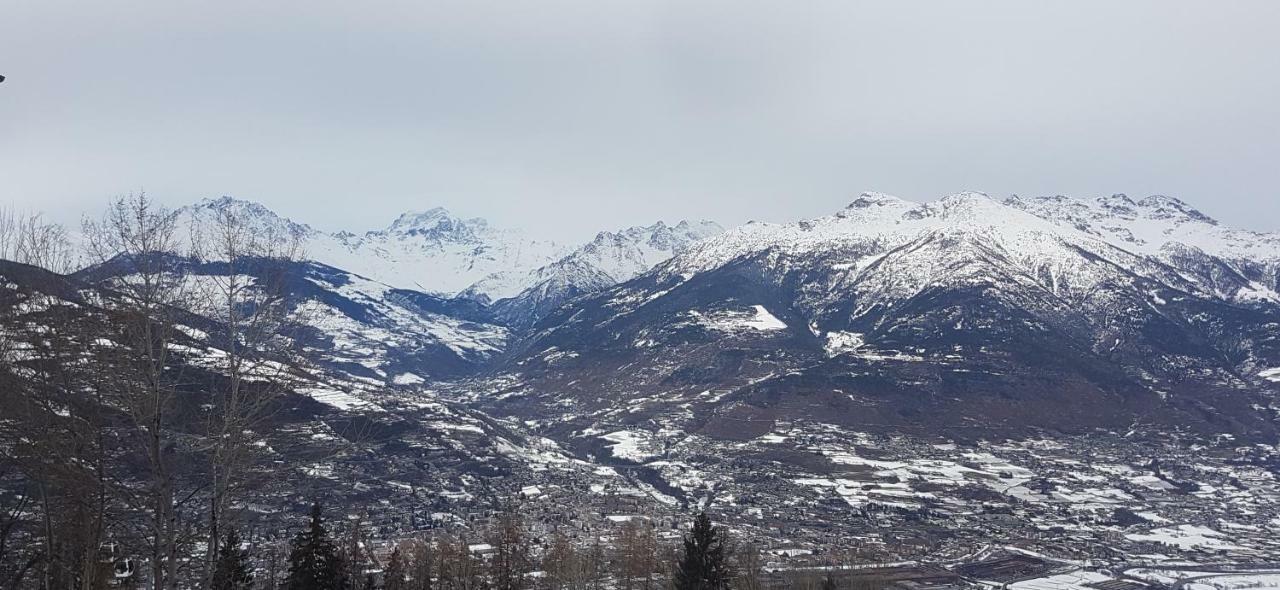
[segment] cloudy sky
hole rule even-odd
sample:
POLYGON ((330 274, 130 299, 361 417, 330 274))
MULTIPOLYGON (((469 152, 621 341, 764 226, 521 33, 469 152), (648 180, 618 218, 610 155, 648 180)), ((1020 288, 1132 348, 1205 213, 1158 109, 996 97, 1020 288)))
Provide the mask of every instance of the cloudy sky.
POLYGON ((73 221, 110 197, 141 188, 173 206, 224 193, 254 200, 326 230, 383 227, 400 211, 440 206, 503 224, 578 235, 654 219, 711 218, 729 224, 755 219, 781 221, 830 213, 866 189, 927 201, 962 189, 1006 194, 1172 194, 1237 227, 1280 230, 1280 1, 863 2, 515 1, 271 2, 15 0, 0 24, 0 170, 0 200, 73 221))

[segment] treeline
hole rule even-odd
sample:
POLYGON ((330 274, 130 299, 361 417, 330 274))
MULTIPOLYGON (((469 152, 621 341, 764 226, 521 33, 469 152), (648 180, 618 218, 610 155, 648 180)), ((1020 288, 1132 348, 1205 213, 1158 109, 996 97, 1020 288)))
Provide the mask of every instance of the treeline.
POLYGON ((215 569, 230 531, 242 525, 244 500, 265 474, 259 442, 278 398, 305 364, 291 335, 295 320, 282 287, 288 263, 299 259, 298 238, 251 226, 230 211, 183 219, 139 194, 115 200, 100 217, 83 222, 83 247, 73 248, 64 229, 35 216, 0 212, 0 590, 28 588, 88 590, 130 584, 161 590, 215 587, 215 569))
POLYGON ((517 509, 502 511, 486 529, 389 541, 375 547, 361 534, 358 520, 347 524, 340 532, 332 532, 319 504, 313 505, 305 526, 294 536, 288 548, 288 564, 282 568, 258 568, 257 576, 240 575, 264 560, 248 551, 235 552, 229 561, 220 561, 216 579, 239 580, 237 585, 215 586, 216 590, 483 590, 762 590, 769 587, 797 590, 879 590, 887 586, 886 581, 836 565, 770 571, 758 546, 735 541, 726 528, 715 526, 705 513, 695 515, 684 534, 673 543, 659 538, 654 522, 638 516, 629 520, 607 535, 575 540, 557 530, 544 537, 531 536, 517 509))
POLYGON ((319 503, 312 507, 307 523, 292 539, 285 571, 262 570, 257 587, 251 573, 256 557, 236 546, 237 539, 228 538, 215 570, 215 590, 396 590, 697 590, 760 590, 763 569, 759 553, 753 546, 733 547, 724 530, 714 526, 705 514, 697 515, 679 545, 661 546, 651 522, 637 518, 623 524, 614 538, 597 537, 586 544, 576 544, 559 532, 544 539, 532 539, 516 511, 501 512, 488 531, 473 539, 458 534, 416 538, 387 544, 377 551, 359 534, 357 525, 348 526, 345 538, 333 533, 319 503))

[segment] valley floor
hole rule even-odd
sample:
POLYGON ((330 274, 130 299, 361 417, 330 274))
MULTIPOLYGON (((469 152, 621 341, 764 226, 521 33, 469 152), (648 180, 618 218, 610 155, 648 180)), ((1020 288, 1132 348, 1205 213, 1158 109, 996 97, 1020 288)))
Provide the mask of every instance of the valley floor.
MULTIPOLYGON (((759 545, 776 572, 833 566, 906 568, 903 579, 960 579, 1026 590, 1076 589, 1125 590, 1135 584, 1169 584, 1196 590, 1234 590, 1272 584, 1278 579, 1270 570, 1241 574, 1239 567, 1275 568, 1280 551, 1280 451, 1269 445, 1238 446, 1225 436, 1212 445, 1184 443, 1175 435, 1158 436, 1140 431, 962 443, 856 431, 818 422, 777 422, 766 432, 742 441, 689 432, 680 422, 616 419, 599 421, 491 418, 479 413, 448 423, 439 422, 440 408, 426 403, 418 407, 386 399, 379 412, 429 425, 432 437, 399 436, 377 444, 367 459, 319 461, 297 475, 320 482, 336 506, 370 506, 361 514, 389 539, 409 537, 423 530, 476 531, 497 506, 518 506, 536 536, 559 531, 582 543, 616 534, 622 523, 641 517, 654 523, 663 542, 676 542, 693 511, 705 510, 739 541, 759 545)), ((475 399, 451 390, 429 394, 464 408, 475 399)))

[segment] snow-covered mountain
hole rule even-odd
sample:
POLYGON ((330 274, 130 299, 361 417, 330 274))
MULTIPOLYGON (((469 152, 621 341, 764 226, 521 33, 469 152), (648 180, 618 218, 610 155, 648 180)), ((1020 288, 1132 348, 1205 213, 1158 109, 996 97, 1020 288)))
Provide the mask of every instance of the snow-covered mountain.
MULTIPOLYGON (((965 412, 942 404, 932 410, 958 419, 993 401, 994 391, 1036 397, 1017 420, 1033 424, 1045 407, 1118 395, 1127 409, 1116 416, 1166 411, 1167 395, 1192 383, 1203 392, 1269 387, 1266 376, 1280 365, 1280 271, 1280 236, 1229 229, 1175 198, 1073 200, 1063 197, 994 199, 970 191, 923 204, 867 192, 833 215, 787 224, 751 223, 724 232, 714 223, 655 224, 600 234, 573 250, 439 210, 403 214, 383 230, 329 234, 279 216, 258 204, 222 197, 181 210, 192 218, 231 209, 260 235, 299 235, 312 262, 298 295, 332 303, 312 314, 314 327, 329 340, 322 355, 362 378, 385 382, 463 378, 489 369, 494 359, 503 359, 505 370, 528 382, 612 390, 751 386, 757 390, 804 375, 825 380, 852 365, 874 365, 895 388, 918 380, 897 373, 906 369, 940 375, 962 367, 1010 377, 966 400, 940 376, 936 394, 964 402, 965 412), (1080 386, 1074 396, 1043 395, 1055 386, 1033 381, 1054 374, 1080 386)), ((1185 410, 1186 396, 1169 403, 1185 410)))
POLYGON ((563 258, 533 271, 522 281, 530 286, 516 296, 495 303, 496 316, 515 326, 529 326, 568 300, 581 295, 594 292, 631 279, 689 248, 692 244, 722 232, 723 228, 711 221, 702 221, 695 224, 683 221, 672 227, 660 221, 650 226, 629 228, 618 232, 600 232, 594 239, 563 258))
MULTIPOLYGON (((422 512, 446 494, 453 501, 469 501, 473 495, 494 494, 490 480, 523 477, 551 461, 567 466, 575 463, 549 441, 529 438, 483 414, 439 396, 423 384, 474 371, 478 363, 504 345, 505 329, 465 319, 476 310, 457 300, 442 300, 415 291, 399 290, 322 264, 240 260, 237 272, 251 291, 285 273, 287 306, 298 323, 275 334, 300 344, 301 355, 275 347, 264 357, 248 354, 241 361, 247 370, 240 392, 256 392, 271 383, 270 409, 244 431, 260 461, 252 467, 264 483, 250 503, 285 510, 302 494, 353 503, 380 496, 422 512), (339 480, 359 483, 351 489, 333 485, 339 480), (432 490, 426 500, 415 489, 432 490)), ((66 350, 96 361, 87 367, 110 366, 133 341, 111 321, 112 310, 122 298, 116 282, 132 268, 128 261, 118 259, 68 276, 0 259, 0 331, 5 337, 6 373, 15 366, 26 376, 47 365, 67 369, 66 350), (57 334, 59 350, 51 345, 51 334, 57 334)), ((169 315, 177 329, 165 332, 167 385, 179 390, 165 427, 176 433, 164 449, 178 464, 197 463, 205 458, 211 416, 227 391, 229 336, 215 314, 183 309, 169 315)), ((94 396, 73 388, 74 395, 42 399, 51 433, 89 419, 104 418, 114 426, 128 388, 94 396)), ((226 262, 199 262, 172 256, 162 266, 181 275, 194 295, 227 274, 226 262)), ((127 435, 111 430, 99 439, 115 457, 127 457, 138 448, 127 435)), ((6 395, 2 423, 27 413, 18 396, 6 395)), ((138 471, 130 461, 119 475, 131 478, 138 471)))
POLYGON ((1185 243, 1218 227, 1186 206, 1162 197, 1135 204, 1140 213, 1095 218, 1089 227, 1130 229, 1089 231, 1040 209, 999 202, 979 193, 962 193, 922 205, 883 194, 864 194, 834 215, 788 224, 747 224, 701 242, 632 281, 571 302, 549 315, 513 355, 508 369, 533 391, 574 391, 612 410, 620 400, 659 395, 668 409, 713 402, 716 411, 745 406, 844 420, 958 425, 985 417, 990 427, 1106 426, 1136 419, 1202 423, 1206 410, 1250 433, 1272 430, 1269 406, 1273 385, 1262 376, 1280 364, 1280 304, 1268 295, 1265 245, 1276 236, 1258 235, 1254 245, 1208 249, 1207 242, 1185 243), (1182 263, 1190 247, 1200 253, 1194 266, 1182 263), (726 395, 701 396, 709 388, 720 388, 726 395), (1144 245, 1117 236, 1146 236, 1144 245), (1227 276, 1244 285, 1224 289, 1227 276), (1157 222, 1177 231, 1150 230, 1157 222), (1149 245, 1156 235, 1166 237, 1159 246, 1149 245))
MULTIPOLYGON (((303 504, 316 489, 337 489, 333 504, 379 501, 402 522, 518 495, 592 505, 579 514, 613 514, 623 497, 682 512, 712 506, 755 526, 822 518, 859 530, 904 530, 884 525, 892 513, 935 530, 946 521, 981 532, 986 514, 1033 514, 1037 504, 1073 523, 1097 523, 1131 495, 1133 508, 1149 504, 1148 493, 1167 494, 1168 517, 1188 513, 1184 499, 1251 498, 1238 506, 1263 519, 1247 489, 1270 491, 1273 462, 1245 460, 1249 450, 1271 449, 1280 436, 1280 304, 1275 294, 1280 235, 1231 230, 1175 199, 992 198, 965 192, 924 204, 868 192, 830 215, 791 224, 750 223, 724 232, 711 223, 657 224, 601 234, 578 248, 553 247, 438 210, 405 215, 377 232, 327 234, 248 202, 220 198, 185 209, 190 218, 233 209, 257 237, 299 235, 312 259, 288 265, 287 301, 303 328, 289 335, 306 351, 285 371, 290 386, 260 441, 273 460, 272 487, 254 505, 303 504), (1079 466, 1102 450, 1112 453, 1089 478, 1105 488, 1096 507, 1083 502, 1079 466), (1198 491, 1171 474, 1205 472, 1200 456, 1210 454, 1227 466, 1198 491), (358 443, 351 459, 331 460, 349 442, 358 443), (994 455, 1018 448, 1018 467, 994 455), (1178 449, 1173 462, 1151 448, 1178 449)), ((0 299, 34 346, 46 338, 47 312, 101 315, 94 306, 113 297, 110 279, 131 272, 109 263, 67 277, 0 261, 0 299), (28 305, 20 297, 44 290, 72 306, 28 305)), ((226 350, 216 315, 185 314, 173 346, 184 379, 217 382, 226 350)), ((199 284, 231 274, 257 280, 253 265, 230 272, 215 260, 187 261, 182 274, 199 284)), ((212 400, 200 392, 183 398, 193 441, 200 441, 199 417, 212 400)))
POLYGON ((1152 196, 1136 201, 1122 194, 1090 200, 1079 200, 1060 196, 1032 198, 1009 197, 1003 204, 1023 210, 1060 225, 1068 226, 1101 238, 1118 247, 1154 257, 1186 273, 1218 296, 1228 300, 1243 302, 1259 300, 1280 302, 1280 234, 1240 230, 1226 227, 1176 198, 1161 196, 1152 196))
POLYGON ((439 207, 400 215, 386 228, 358 233, 343 231, 329 234, 279 216, 257 203, 223 197, 206 200, 182 210, 185 215, 200 216, 216 210, 229 209, 262 228, 273 228, 282 236, 292 232, 300 236, 308 258, 402 289, 411 289, 451 296, 463 293, 485 300, 514 296, 527 286, 520 281, 530 272, 563 256, 570 249, 554 242, 534 239, 519 230, 496 228, 480 218, 461 219, 439 207))
MULTIPOLYGON (((443 298, 414 290, 400 289, 314 261, 269 261, 246 258, 232 270, 225 261, 199 261, 173 256, 172 268, 179 269, 185 279, 184 296, 188 310, 212 325, 222 321, 221 294, 229 287, 228 277, 235 275, 247 293, 261 293, 269 283, 272 294, 282 297, 292 319, 286 337, 294 340, 310 362, 332 375, 334 382, 351 382, 370 389, 458 378, 473 374, 506 348, 510 330, 491 322, 491 316, 480 304, 466 300, 443 298)), ((115 260, 78 272, 69 279, 109 288, 118 277, 129 274, 129 262, 115 260)), ((216 350, 209 351, 211 359, 221 356, 216 350)))
POLYGON ((542 310, 579 294, 592 292, 638 275, 698 240, 723 231, 715 222, 680 222, 672 227, 662 222, 649 226, 638 226, 614 232, 600 232, 592 241, 574 248, 551 241, 533 239, 519 229, 495 228, 481 218, 456 218, 442 208, 402 214, 386 228, 357 234, 346 230, 329 234, 280 216, 258 203, 223 196, 180 209, 185 220, 207 220, 220 211, 231 211, 258 234, 282 239, 299 236, 306 258, 400 289, 410 289, 449 297, 458 296, 486 303, 506 299, 503 317, 527 324, 541 316, 524 317, 521 313, 542 310))

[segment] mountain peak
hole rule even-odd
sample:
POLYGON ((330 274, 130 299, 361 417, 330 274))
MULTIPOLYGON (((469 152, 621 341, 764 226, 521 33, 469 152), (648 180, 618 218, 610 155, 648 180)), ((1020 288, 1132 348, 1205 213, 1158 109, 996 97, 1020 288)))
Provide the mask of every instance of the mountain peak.
POLYGON ((388 227, 387 231, 404 231, 409 229, 434 227, 445 221, 453 221, 450 214, 444 207, 435 207, 425 210, 408 211, 399 215, 388 227))
POLYGON ((850 209, 866 208, 875 206, 879 206, 903 204, 911 204, 911 203, 896 196, 890 195, 885 193, 869 191, 862 193, 845 208, 850 209))
POLYGON ((316 232, 307 224, 301 224, 280 215, 263 205, 257 202, 225 195, 217 198, 205 198, 195 204, 182 207, 177 212, 197 219, 203 217, 204 212, 226 212, 235 214, 243 222, 266 230, 270 229, 282 235, 292 235, 306 236, 316 232))
POLYGON ((993 206, 1004 207, 999 202, 992 198, 986 193, 974 191, 964 191, 948 195, 928 205, 933 206, 940 207, 945 210, 953 210, 963 208, 967 209, 972 208, 989 208, 993 206))
POLYGON ((391 235, 424 237, 431 241, 462 243, 474 243, 482 241, 482 236, 488 233, 489 227, 487 221, 481 218, 463 219, 454 217, 443 206, 424 210, 407 212, 400 215, 384 230, 369 231, 365 236, 373 238, 380 236, 386 237, 391 235))
POLYGON ((1161 195, 1152 195, 1137 202, 1137 205, 1145 209, 1149 218, 1156 219, 1174 219, 1183 218, 1187 220, 1217 225, 1217 221, 1197 210, 1178 198, 1161 195))
POLYGON ((187 209, 226 210, 235 210, 252 213, 261 216, 281 217, 262 204, 255 202, 226 195, 216 198, 204 198, 194 205, 183 208, 187 209))
POLYGON ((965 219, 977 222, 991 223, 1010 214, 1023 215, 1023 213, 1008 205, 994 200, 984 192, 966 191, 948 195, 938 200, 918 206, 905 214, 908 218, 915 219, 930 217, 965 219))

